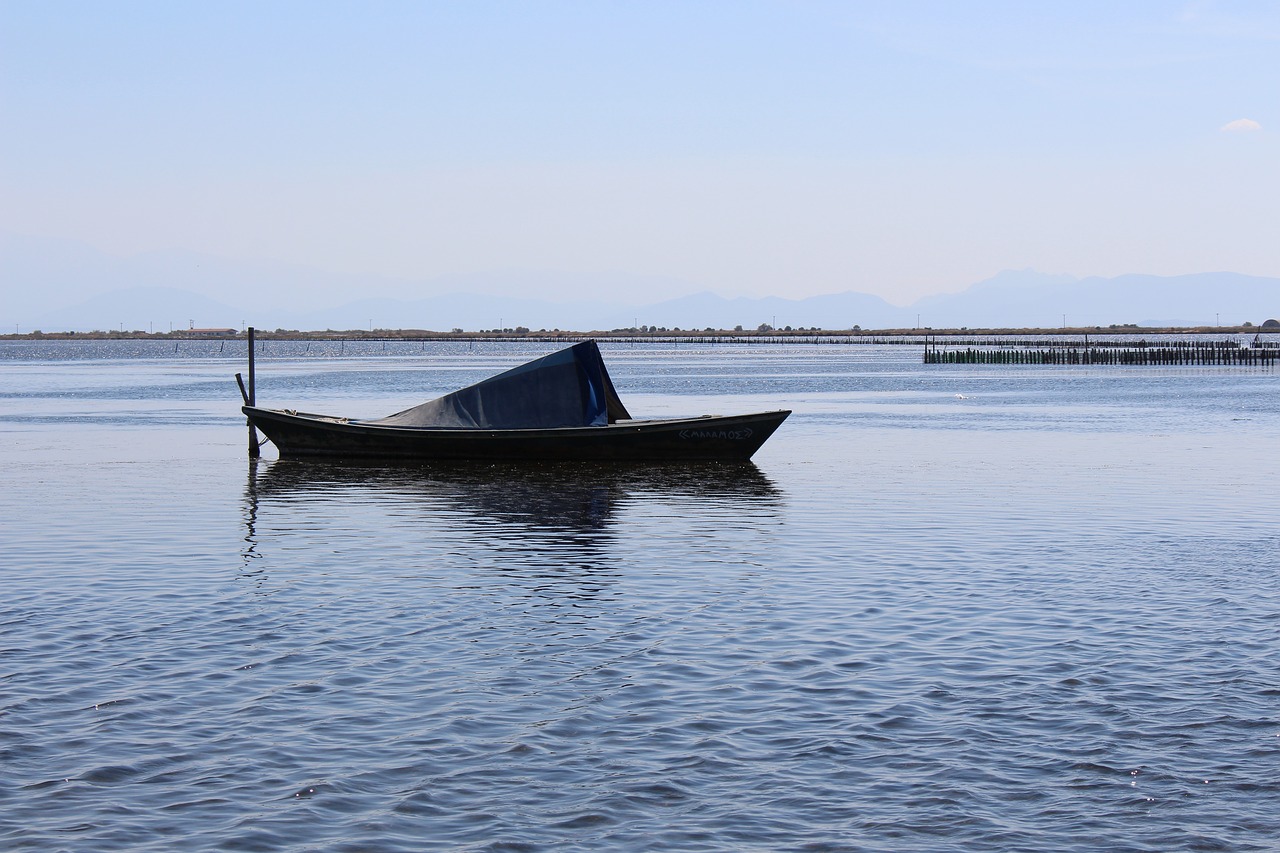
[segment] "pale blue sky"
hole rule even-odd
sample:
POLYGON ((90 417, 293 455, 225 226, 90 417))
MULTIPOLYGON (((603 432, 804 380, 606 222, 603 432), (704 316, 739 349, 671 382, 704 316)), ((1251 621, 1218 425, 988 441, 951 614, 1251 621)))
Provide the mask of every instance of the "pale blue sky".
POLYGON ((650 276, 670 289, 790 297, 857 289, 903 304, 929 292, 954 291, 1009 267, 1078 275, 1167 274, 1222 270, 1280 277, 1280 4, 1272 2, 474 2, 76 2, 0 0, 0 230, 74 239, 119 255, 170 249, 303 264, 322 270, 417 279, 504 271, 563 272, 576 288, 593 273, 650 276))

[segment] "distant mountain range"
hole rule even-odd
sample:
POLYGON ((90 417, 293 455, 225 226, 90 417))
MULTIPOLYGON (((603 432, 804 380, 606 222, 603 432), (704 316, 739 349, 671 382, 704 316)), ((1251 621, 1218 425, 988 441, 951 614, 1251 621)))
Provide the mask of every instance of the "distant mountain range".
POLYGON ((628 302, 627 296, 692 289, 678 282, 626 275, 562 276, 544 272, 510 272, 415 281, 331 274, 283 264, 251 263, 181 252, 155 253, 126 258, 113 257, 76 242, 25 237, 0 232, 0 330, 84 331, 113 329, 163 331, 194 326, 310 330, 390 329, 477 330, 504 327, 596 331, 643 326, 689 329, 772 326, 835 329, 1083 327, 1135 324, 1143 326, 1257 325, 1280 314, 1280 279, 1216 272, 1168 277, 1141 275, 1081 279, 1026 270, 1002 272, 959 293, 930 296, 902 308, 875 296, 850 291, 801 299, 725 297, 706 292, 646 303, 628 302), (565 298, 573 291, 599 293, 594 299, 565 298))

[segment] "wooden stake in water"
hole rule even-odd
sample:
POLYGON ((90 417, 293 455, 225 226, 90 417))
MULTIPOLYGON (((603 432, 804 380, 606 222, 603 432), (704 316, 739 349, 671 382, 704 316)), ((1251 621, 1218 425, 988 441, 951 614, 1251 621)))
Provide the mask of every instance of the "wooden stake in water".
MULTIPOLYGON (((256 406, 255 346, 255 330, 252 326, 247 329, 248 347, 248 383, 247 402, 249 406, 256 406)), ((256 459, 260 457, 260 448, 256 429, 249 420, 249 437, 248 454, 250 459, 256 459)))

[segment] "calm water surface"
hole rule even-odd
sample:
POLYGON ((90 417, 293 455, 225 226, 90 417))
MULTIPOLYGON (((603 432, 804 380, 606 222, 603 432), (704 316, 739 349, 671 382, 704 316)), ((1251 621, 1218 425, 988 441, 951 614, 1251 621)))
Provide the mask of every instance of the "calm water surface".
MULTIPOLYGON (((0 344, 0 545, 0 849, 52 851, 168 850, 359 851, 472 850, 1280 850, 1280 376, 1274 370, 921 366, 919 347, 814 345, 740 347, 603 345, 614 379, 633 414, 667 416, 791 407, 796 412, 749 465, 611 469, 576 466, 349 467, 245 458, 246 432, 231 374, 243 368, 243 342, 0 344)), ((395 411, 551 349, 534 345, 268 344, 259 363, 259 399, 266 404, 366 417, 395 411)))

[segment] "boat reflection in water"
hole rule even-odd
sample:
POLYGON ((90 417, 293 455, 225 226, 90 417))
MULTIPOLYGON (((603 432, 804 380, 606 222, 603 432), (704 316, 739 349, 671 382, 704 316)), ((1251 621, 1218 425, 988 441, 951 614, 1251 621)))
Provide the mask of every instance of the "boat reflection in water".
POLYGON ((393 559, 401 569, 415 564, 438 571, 443 565, 482 561, 512 570, 593 565, 606 568, 616 562, 609 553, 619 532, 642 543, 685 534, 702 540, 707 548, 733 549, 731 528, 748 518, 760 526, 779 514, 782 493, 753 462, 656 465, 533 463, 444 463, 415 465, 287 459, 250 462, 246 498, 246 570, 258 557, 288 553, 324 554, 345 555, 349 563, 393 559))

